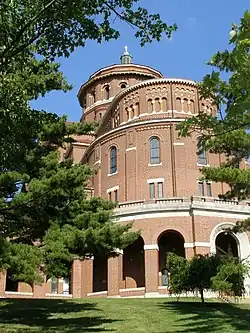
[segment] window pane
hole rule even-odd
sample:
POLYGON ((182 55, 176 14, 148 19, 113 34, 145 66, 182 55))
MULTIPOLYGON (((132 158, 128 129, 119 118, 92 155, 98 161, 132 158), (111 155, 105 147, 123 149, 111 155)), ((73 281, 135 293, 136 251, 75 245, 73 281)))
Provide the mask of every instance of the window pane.
POLYGON ((156 148, 155 150, 155 148, 151 150, 151 157, 154 158, 158 158, 159 156, 159 148, 156 148))
POLYGON ((150 199, 154 199, 155 197, 155 184, 154 183, 150 183, 149 185, 150 195, 150 199))
POLYGON ((155 157, 157 158, 151 158, 151 164, 160 164, 160 160, 159 157, 155 157))
POLYGON ((163 198, 163 182, 159 182, 158 185, 158 197, 159 199, 163 198))
POLYGON ((51 283, 51 293, 53 294, 57 294, 58 292, 58 279, 54 278, 52 278, 51 283))
POLYGON ((150 141, 150 164, 159 164, 160 162, 160 140, 157 138, 152 138, 150 141))
POLYGON ((63 294, 69 294, 69 278, 64 278, 63 281, 63 294))
POLYGON ((203 148, 200 143, 201 139, 199 138, 198 137, 197 144, 197 150, 198 164, 206 165, 207 163, 207 156, 206 152, 203 148))
POLYGON ((207 183, 207 196, 212 197, 212 194, 211 183, 207 183))
POLYGON ((199 187, 199 194, 200 196, 204 196, 204 183, 202 182, 200 182, 198 183, 199 187))
POLYGON ((199 153, 198 154, 198 163, 204 165, 208 164, 207 163, 206 153, 207 152, 203 151, 199 153))
POLYGON ((112 147, 110 151, 110 174, 115 173, 117 170, 117 151, 116 147, 112 147))
POLYGON ((151 139, 151 148, 159 148, 159 140, 160 139, 155 138, 151 139))

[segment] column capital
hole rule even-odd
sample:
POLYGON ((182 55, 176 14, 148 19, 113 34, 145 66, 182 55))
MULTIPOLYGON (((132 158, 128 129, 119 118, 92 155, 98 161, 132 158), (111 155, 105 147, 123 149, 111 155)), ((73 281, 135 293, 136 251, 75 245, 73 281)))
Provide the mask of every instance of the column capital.
POLYGON ((145 244, 144 246, 144 250, 159 250, 159 248, 158 244, 145 244))
POLYGON ((116 254, 123 255, 123 250, 118 248, 117 248, 115 249, 114 250, 114 251, 116 254))

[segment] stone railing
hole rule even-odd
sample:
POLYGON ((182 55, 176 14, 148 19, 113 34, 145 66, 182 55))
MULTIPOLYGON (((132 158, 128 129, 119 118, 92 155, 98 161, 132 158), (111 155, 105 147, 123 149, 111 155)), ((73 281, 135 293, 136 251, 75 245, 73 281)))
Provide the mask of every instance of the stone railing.
POLYGON ((196 203, 207 204, 216 204, 232 206, 238 206, 238 205, 250 207, 250 201, 240 201, 240 202, 236 200, 224 200, 219 198, 209 197, 194 196, 190 197, 175 197, 156 199, 147 201, 145 200, 130 201, 126 202, 122 202, 118 204, 118 208, 126 208, 130 207, 141 206, 151 204, 158 204, 156 205, 165 204, 163 205, 179 204, 184 203, 182 204, 187 204, 189 203, 191 205, 196 203))
POLYGON ((118 208, 124 208, 136 206, 140 206, 144 204, 145 202, 145 200, 141 200, 137 201, 131 201, 118 203, 118 208))
POLYGON ((168 198, 156 199, 155 202, 156 204, 167 203, 165 204, 170 203, 168 204, 176 203, 191 202, 190 198, 172 197, 174 198, 168 198))

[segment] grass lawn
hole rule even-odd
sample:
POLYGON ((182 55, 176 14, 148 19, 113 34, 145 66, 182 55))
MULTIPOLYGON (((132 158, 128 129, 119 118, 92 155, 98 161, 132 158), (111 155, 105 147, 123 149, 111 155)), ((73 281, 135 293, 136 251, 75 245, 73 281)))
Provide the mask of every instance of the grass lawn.
POLYGON ((121 299, 59 300, 10 300, 0 299, 0 333, 11 332, 15 333, 56 332, 74 333, 83 332, 114 332, 127 333, 131 332, 160 333, 181 332, 196 333, 200 332, 204 333, 241 332, 241 333, 250 332, 250 304, 235 305, 209 302, 203 306, 199 301, 186 299, 178 303, 173 299, 121 299))

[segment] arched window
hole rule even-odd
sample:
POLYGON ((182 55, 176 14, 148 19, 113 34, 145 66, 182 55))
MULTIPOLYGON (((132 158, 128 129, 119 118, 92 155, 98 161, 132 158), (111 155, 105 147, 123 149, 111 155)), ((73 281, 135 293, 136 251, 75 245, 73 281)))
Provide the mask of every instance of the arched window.
POLYGON ((158 112, 161 110, 160 98, 159 100, 159 98, 155 98, 155 111, 158 112))
POLYGON ((110 89, 109 85, 106 85, 104 89, 104 99, 108 100, 110 97, 110 89))
POLYGON ((126 88, 127 86, 126 82, 121 82, 120 85, 120 87, 122 90, 126 88))
POLYGON ((182 109, 182 107, 181 98, 177 97, 176 100, 176 109, 177 111, 181 111, 182 109))
POLYGON ((148 99, 147 103, 148 101, 147 105, 148 103, 148 108, 147 112, 150 113, 154 112, 153 111, 153 104, 152 99, 148 99))
POLYGON ((184 97, 183 104, 183 110, 184 112, 188 112, 188 100, 185 98, 184 97))
POLYGON ((117 148, 113 146, 112 148, 111 146, 110 153, 110 174, 116 173, 117 169, 117 148))
POLYGON ((197 140, 197 148, 198 164, 202 165, 206 165, 207 163, 207 155, 205 150, 201 142, 201 138, 199 137, 197 140))
POLYGON ((93 103, 97 102, 96 101, 96 93, 94 89, 91 93, 93 103))
POLYGON ((154 137, 150 139, 150 164, 159 164, 160 162, 160 142, 159 138, 155 137, 154 137))
POLYGON ((194 113, 195 113, 195 107, 194 100, 191 99, 189 105, 188 103, 189 108, 189 112, 194 113))

